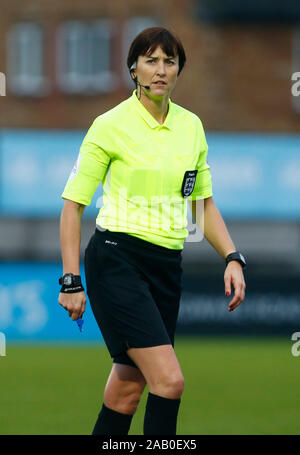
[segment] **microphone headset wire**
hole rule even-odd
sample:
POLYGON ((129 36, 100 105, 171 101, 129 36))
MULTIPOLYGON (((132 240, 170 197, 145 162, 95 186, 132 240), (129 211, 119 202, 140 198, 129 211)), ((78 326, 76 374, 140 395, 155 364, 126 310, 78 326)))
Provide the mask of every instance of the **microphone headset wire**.
MULTIPOLYGON (((138 80, 137 76, 135 77, 133 77, 132 72, 133 74, 133 70, 134 72, 136 68, 135 68, 134 64, 133 64, 130 69, 130 74, 132 78, 136 83, 138 86, 143 87, 148 90, 150 90, 150 86, 146 85, 142 85, 138 80)), ((138 97, 139 100, 141 95, 141 90, 140 88, 140 93, 138 97)))

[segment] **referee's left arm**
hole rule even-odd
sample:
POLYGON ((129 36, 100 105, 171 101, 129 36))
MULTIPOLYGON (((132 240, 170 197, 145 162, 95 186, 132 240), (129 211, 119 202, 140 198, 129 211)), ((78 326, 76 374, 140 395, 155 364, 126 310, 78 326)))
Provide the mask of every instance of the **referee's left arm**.
POLYGON ((215 204, 212 196, 204 199, 204 208, 202 200, 190 201, 189 202, 193 216, 199 228, 203 228, 204 230, 203 234, 208 241, 214 248, 224 259, 232 252, 237 251, 227 229, 224 221, 218 209, 215 204))
MULTIPOLYGON (((237 250, 230 236, 224 221, 220 213, 213 200, 213 197, 204 198, 204 208, 202 200, 189 200, 189 204, 191 208, 192 214, 198 226, 203 229, 203 234, 208 241, 221 256, 225 259, 227 255, 237 250)), ((227 266, 224 273, 225 293, 227 296, 231 294, 231 284, 233 284, 235 291, 234 295, 229 305, 229 311, 233 310, 245 299, 245 289, 246 287, 243 273, 241 265, 236 261, 231 261, 227 266)))

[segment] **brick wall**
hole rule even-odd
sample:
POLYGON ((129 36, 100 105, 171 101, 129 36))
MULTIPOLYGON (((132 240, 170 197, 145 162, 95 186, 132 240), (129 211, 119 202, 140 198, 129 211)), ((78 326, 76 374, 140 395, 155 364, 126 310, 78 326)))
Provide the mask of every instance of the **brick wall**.
POLYGON ((14 95, 7 90, 7 97, 0 97, 0 127, 61 128, 87 128, 96 116, 114 106, 132 93, 125 84, 112 93, 94 96, 82 95, 67 95, 60 92, 55 83, 55 34, 58 24, 67 19, 87 19, 95 17, 107 17, 113 19, 117 30, 113 43, 114 66, 121 72, 122 47, 122 29, 127 20, 135 16, 151 16, 159 19, 160 24, 176 32, 183 42, 187 56, 187 65, 178 79, 177 86, 172 95, 172 100, 199 115, 207 130, 236 131, 259 131, 300 132, 300 114, 293 110, 291 96, 292 53, 292 41, 293 27, 236 25, 216 26, 199 23, 194 17, 193 1, 170 0, 146 2, 138 0, 76 0, 53 0, 49 2, 12 0, 3 6, 0 18, 0 71, 6 73, 6 50, 5 41, 10 25, 21 20, 37 20, 45 26, 46 34, 46 70, 52 82, 51 92, 47 97, 37 98, 14 95))

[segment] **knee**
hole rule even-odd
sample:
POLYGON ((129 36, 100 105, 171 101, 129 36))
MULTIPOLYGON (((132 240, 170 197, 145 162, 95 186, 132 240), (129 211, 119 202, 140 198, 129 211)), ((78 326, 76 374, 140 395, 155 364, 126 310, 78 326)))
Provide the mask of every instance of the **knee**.
POLYGON ((184 378, 180 373, 175 375, 167 375, 160 379, 153 387, 149 387, 150 391, 156 394, 163 396, 167 398, 180 398, 183 392, 184 388, 184 378))
POLYGON ((177 375, 173 377, 170 377, 167 383, 167 386, 171 393, 174 395, 173 398, 178 398, 182 395, 184 388, 184 377, 181 375, 177 375))
POLYGON ((133 414, 136 412, 139 403, 141 398, 141 394, 139 393, 131 393, 124 401, 124 413, 133 414))
POLYGON ((136 412, 139 402, 140 402, 141 394, 136 393, 132 393, 127 395, 116 397, 116 399, 115 400, 111 400, 111 402, 108 401, 108 407, 110 402, 111 404, 111 408, 119 412, 132 415, 136 412))
POLYGON ((104 402, 108 407, 121 413, 133 415, 136 411, 142 395, 143 391, 143 387, 135 387, 137 388, 124 389, 120 388, 119 390, 113 392, 108 389, 105 389, 104 394, 104 402))

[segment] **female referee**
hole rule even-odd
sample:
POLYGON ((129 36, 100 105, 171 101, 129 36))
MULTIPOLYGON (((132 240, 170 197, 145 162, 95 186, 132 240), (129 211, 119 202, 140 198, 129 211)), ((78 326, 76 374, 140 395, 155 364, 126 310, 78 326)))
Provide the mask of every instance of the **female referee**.
POLYGON ((96 228, 85 251, 85 269, 87 292, 92 310, 113 361, 113 365, 106 384, 102 405, 92 433, 99 435, 128 435, 131 422, 146 384, 149 388, 145 413, 143 430, 145 435, 176 434, 178 412, 184 387, 184 378, 174 351, 174 338, 181 292, 181 259, 184 242, 187 235, 187 199, 198 224, 198 210, 204 205, 204 236, 226 261, 224 279, 226 295, 230 295, 233 284, 234 295, 229 304, 229 311, 233 310, 244 300, 245 284, 242 268, 245 264, 244 258, 235 248, 220 213, 213 202, 210 168, 206 161, 208 149, 201 121, 196 115, 171 101, 170 97, 186 59, 181 41, 163 27, 154 27, 143 30, 132 42, 126 63, 137 88, 130 97, 95 119, 83 140, 76 163, 66 184, 62 197, 66 200, 61 214, 60 232, 63 266, 62 286, 58 301, 68 312, 73 321, 83 316, 87 299, 81 283, 79 268, 80 259, 81 219, 85 206, 89 205, 99 182, 103 182, 103 203, 96 220, 96 228))

